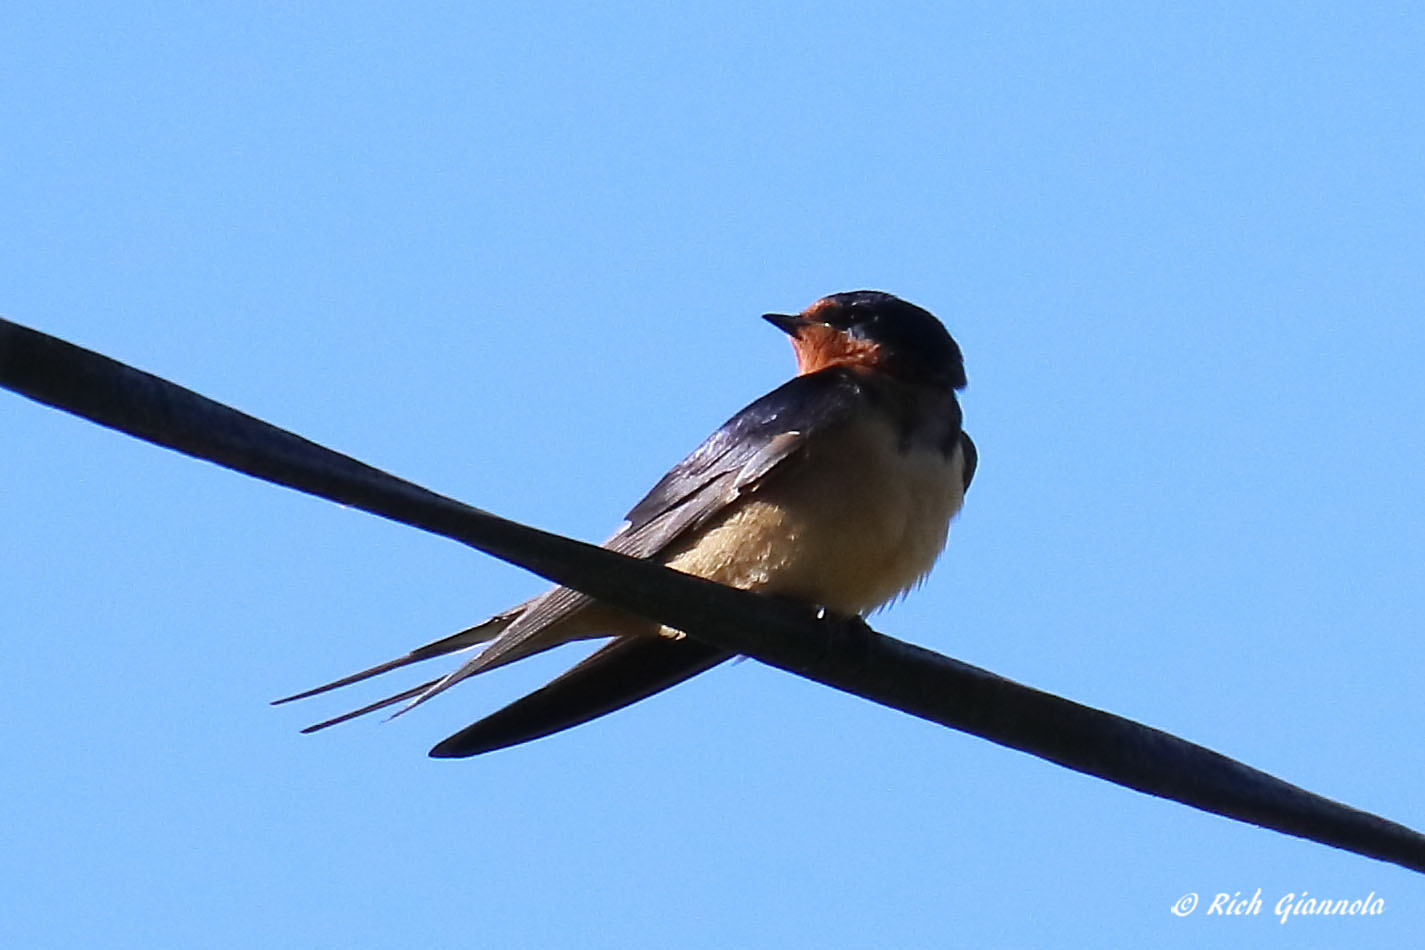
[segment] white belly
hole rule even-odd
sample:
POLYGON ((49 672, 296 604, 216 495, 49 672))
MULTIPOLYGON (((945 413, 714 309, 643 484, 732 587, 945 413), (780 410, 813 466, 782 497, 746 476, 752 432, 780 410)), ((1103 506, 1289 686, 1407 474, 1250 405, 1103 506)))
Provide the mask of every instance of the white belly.
POLYGON ((863 614, 910 590, 928 573, 945 545, 949 523, 962 504, 964 460, 958 447, 948 459, 933 447, 900 451, 895 431, 888 425, 862 423, 820 437, 753 492, 734 504, 725 520, 668 560, 670 566, 734 586, 791 597, 848 614, 863 614))

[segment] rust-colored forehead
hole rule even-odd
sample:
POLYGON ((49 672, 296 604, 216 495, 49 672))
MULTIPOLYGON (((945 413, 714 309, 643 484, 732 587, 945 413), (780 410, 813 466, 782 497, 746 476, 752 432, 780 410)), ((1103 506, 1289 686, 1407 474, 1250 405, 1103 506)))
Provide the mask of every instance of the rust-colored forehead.
POLYGON ((821 321, 832 311, 839 310, 843 306, 837 301, 829 297, 823 297, 813 303, 803 311, 802 316, 809 319, 821 321))

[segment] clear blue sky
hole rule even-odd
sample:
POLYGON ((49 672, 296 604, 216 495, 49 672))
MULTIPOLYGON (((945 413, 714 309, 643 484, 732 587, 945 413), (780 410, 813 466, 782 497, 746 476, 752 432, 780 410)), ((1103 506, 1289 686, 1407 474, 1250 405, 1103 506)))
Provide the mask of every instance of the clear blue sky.
MULTIPOLYGON (((1422 827, 1425 522, 1425 117, 1425 16, 1416 5, 1221 4, 1150 13, 1143 5, 791 5, 157 4, 12 8, 0 40, 0 312, 159 374, 496 513, 599 540, 658 475, 728 415, 791 373, 787 342, 756 315, 861 286, 895 291, 942 315, 967 354, 966 417, 983 462, 948 551, 925 588, 874 620, 883 631, 1198 741, 1334 798, 1422 827)), ((347 697, 273 709, 266 701, 388 657, 538 590, 538 580, 446 541, 219 470, 0 393, 0 603, 6 724, 0 736, 0 944, 17 947, 711 947, 1408 945, 1425 922, 1419 875, 1139 795, 748 662, 718 670, 645 704, 561 736, 471 762, 429 761, 429 745, 574 661, 578 650, 467 684, 403 719, 300 737, 298 727, 344 708, 347 697), (1270 905, 1297 894, 1385 898, 1383 918, 1276 922, 1270 905), (1174 918, 1178 897, 1263 889, 1258 919, 1174 918)))

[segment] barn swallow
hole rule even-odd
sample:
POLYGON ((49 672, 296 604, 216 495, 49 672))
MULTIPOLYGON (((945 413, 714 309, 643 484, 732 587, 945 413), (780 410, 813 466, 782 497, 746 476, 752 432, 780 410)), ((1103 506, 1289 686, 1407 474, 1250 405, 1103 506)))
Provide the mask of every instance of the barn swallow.
MULTIPOLYGON (((798 315, 767 314, 763 317, 791 337, 798 375, 736 414, 659 481, 603 546, 735 587, 789 599, 848 617, 864 615, 910 591, 927 575, 946 543, 950 521, 959 511, 976 466, 977 451, 963 427, 956 393, 967 385, 960 348, 930 312, 884 292, 860 291, 825 296, 798 315)), ((363 671, 276 702, 302 699, 413 663, 485 644, 450 674, 304 730, 311 732, 406 700, 410 709, 471 676, 573 640, 611 637, 611 641, 550 683, 442 741, 430 751, 433 757, 464 757, 515 745, 561 731, 641 700, 731 658, 729 653, 564 587, 556 587, 475 626, 363 671)))

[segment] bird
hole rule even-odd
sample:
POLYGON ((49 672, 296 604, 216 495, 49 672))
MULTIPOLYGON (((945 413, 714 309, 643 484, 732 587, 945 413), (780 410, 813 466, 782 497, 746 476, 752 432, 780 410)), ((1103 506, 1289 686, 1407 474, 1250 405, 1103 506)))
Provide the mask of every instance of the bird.
MULTIPOLYGON (((958 514, 978 463, 977 449, 964 429, 957 395, 967 384, 960 347, 932 313, 887 292, 862 290, 824 296, 798 314, 768 313, 762 317, 790 337, 797 364, 796 376, 739 411, 658 481, 603 547, 728 585, 805 604, 825 614, 859 619, 908 593, 927 576, 946 544, 951 520, 958 514)), ((571 641, 609 637, 607 643, 553 681, 444 739, 429 751, 433 758, 464 758, 549 736, 639 701, 733 658, 728 652, 565 587, 555 587, 473 626, 363 671, 275 701, 279 705, 323 693, 424 660, 473 649, 473 655, 450 673, 303 730, 310 733, 404 701, 399 715, 472 676, 571 641)))

